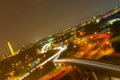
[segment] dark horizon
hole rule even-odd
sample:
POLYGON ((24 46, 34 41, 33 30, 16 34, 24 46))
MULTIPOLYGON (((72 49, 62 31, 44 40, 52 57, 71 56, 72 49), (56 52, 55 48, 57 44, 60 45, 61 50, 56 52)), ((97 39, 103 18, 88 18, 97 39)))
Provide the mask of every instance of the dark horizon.
POLYGON ((93 0, 89 2, 89 0, 82 0, 66 1, 62 0, 58 1, 54 0, 51 1, 47 0, 24 0, 19 1, 15 0, 8 0, 4 1, 1 1, 0 6, 1 13, 0 16, 0 27, 1 25, 0 34, 1 39, 0 41, 1 45, 0 46, 0 54, 9 53, 11 53, 10 52, 7 45, 7 41, 10 41, 13 46, 14 50, 16 50, 22 47, 23 43, 24 44, 26 45, 31 43, 35 40, 38 40, 43 38, 51 34, 57 33, 60 32, 60 31, 80 23, 82 21, 83 21, 87 20, 94 16, 96 16, 100 14, 105 13, 110 10, 117 6, 119 6, 120 1, 116 0, 101 0, 99 1, 93 0))

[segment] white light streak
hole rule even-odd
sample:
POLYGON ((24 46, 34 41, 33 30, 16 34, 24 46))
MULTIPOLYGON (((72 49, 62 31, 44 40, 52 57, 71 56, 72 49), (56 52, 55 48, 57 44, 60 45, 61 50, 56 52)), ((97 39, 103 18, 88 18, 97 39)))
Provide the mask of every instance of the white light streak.
MULTIPOLYGON (((36 68, 38 68, 46 64, 47 62, 57 57, 58 59, 58 57, 63 51, 67 49, 67 46, 63 45, 64 46, 60 46, 54 49, 59 49, 59 52, 58 52, 54 55, 43 62, 41 63, 37 66, 31 70, 32 73, 35 69, 36 68)), ((27 73, 20 78, 19 80, 22 80, 30 74, 30 72, 27 73)), ((53 61, 54 61, 55 60, 53 60, 53 61)))
POLYGON ((120 66, 115 65, 106 63, 99 62, 95 61, 85 60, 71 59, 58 59, 54 61, 57 62, 66 62, 77 63, 82 65, 86 65, 93 66, 99 68, 107 69, 110 70, 119 71, 120 73, 120 66))
POLYGON ((27 73, 20 78, 19 80, 22 80, 30 74, 29 72, 27 73))
MULTIPOLYGON (((49 61, 51 60, 58 57, 63 51, 67 49, 67 47, 65 46, 61 47, 63 46, 60 46, 54 49, 60 49, 60 51, 51 57, 46 60, 42 63, 37 66, 37 68, 44 65, 45 64, 49 61)), ((55 60, 53 60, 53 61, 54 61, 55 60)))
POLYGON ((41 50, 41 53, 43 53, 47 52, 48 49, 51 44, 51 42, 49 43, 44 45, 41 50))

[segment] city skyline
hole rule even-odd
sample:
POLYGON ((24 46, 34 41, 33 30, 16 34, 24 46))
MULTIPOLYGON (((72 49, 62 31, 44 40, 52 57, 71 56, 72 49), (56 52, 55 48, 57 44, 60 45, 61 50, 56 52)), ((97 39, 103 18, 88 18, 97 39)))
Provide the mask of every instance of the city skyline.
MULTIPOLYGON (((6 47, 2 46, 1 42, 2 49, 4 53, 8 51, 9 54, 0 56, 0 79, 5 80, 62 80, 78 80, 76 79, 85 80, 102 80, 106 79, 111 80, 117 79, 119 80, 120 76, 120 38, 120 6, 116 6, 111 9, 107 4, 108 8, 103 5, 107 3, 105 3, 99 8, 104 10, 100 11, 96 6, 98 5, 87 5, 91 3, 86 3, 86 9, 83 6, 79 1, 64 1, 64 3, 61 1, 52 1, 54 2, 44 1, 41 0, 36 2, 32 1, 18 1, 14 1, 13 5, 9 6, 10 11, 13 9, 14 12, 10 13, 10 12, 3 15, 11 14, 11 20, 10 22, 8 15, 0 24, 4 26, 1 31, 1 35, 3 36, 1 41, 8 38, 9 40, 5 42, 6 47), (30 9, 26 8, 28 4, 30 9), (8 24, 3 24, 5 19, 5 22, 8 24), (37 3, 39 6, 35 7, 37 3), (91 6, 92 10, 88 7, 91 6), (15 5, 19 3, 21 5, 15 5), (9 49, 6 49, 8 45, 9 49), (10 23, 11 22, 11 25, 7 25, 10 23), (85 17, 83 16, 88 15, 85 17), (13 25, 12 27, 9 26, 13 25), (13 8, 10 7, 13 6, 13 8)), ((2 8, 8 8, 8 5, 2 8)), ((86 1, 84 0, 84 2, 88 2, 86 1)), ((94 3, 95 4, 95 0, 94 3)))
POLYGON ((45 0, 47 1, 40 0, 31 1, 33 0, 26 1, 22 0, 23 1, 10 0, 12 1, 6 0, 8 1, 1 1, 0 6, 1 12, 0 17, 1 17, 0 21, 1 21, 0 27, 1 25, 0 34, 1 39, 0 41, 1 45, 0 46, 0 55, 6 53, 10 53, 10 52, 7 45, 7 41, 10 41, 13 46, 14 50, 16 50, 22 47, 23 43, 24 44, 26 45, 31 43, 35 40, 38 40, 43 38, 51 34, 57 33, 61 31, 62 30, 69 28, 71 26, 77 25, 78 24, 82 21, 84 21, 96 15, 98 15, 110 10, 117 6, 119 6, 120 1, 116 0, 113 1, 111 0, 110 1, 104 0, 99 1, 93 0, 90 3, 88 0, 84 0, 78 1, 80 0, 71 1, 67 1, 61 0, 63 1, 58 1, 52 0, 53 1, 45 0))

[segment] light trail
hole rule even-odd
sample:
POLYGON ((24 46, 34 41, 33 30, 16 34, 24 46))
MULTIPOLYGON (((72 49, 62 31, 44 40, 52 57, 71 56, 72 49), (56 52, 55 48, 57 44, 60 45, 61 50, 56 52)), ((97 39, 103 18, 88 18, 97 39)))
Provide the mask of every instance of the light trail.
MULTIPOLYGON (((54 50, 58 49, 59 51, 54 55, 46 60, 35 67, 36 68, 31 69, 31 71, 26 73, 26 74, 22 76, 19 80, 22 80, 29 75, 30 75, 30 73, 34 71, 34 69, 35 71, 37 67, 38 68, 44 65, 49 61, 53 60, 55 62, 65 62, 76 63, 82 65, 86 65, 95 67, 99 68, 112 70, 115 71, 119 71, 120 73, 120 66, 110 64, 104 63, 93 61, 85 60, 71 59, 59 59, 59 57, 62 53, 63 51, 67 49, 67 46, 65 45, 61 46, 60 46, 56 48, 54 48, 54 50)), ((99 46, 102 46, 105 41, 108 40, 109 36, 105 34, 96 34, 92 36, 99 36, 103 38, 103 41, 101 45, 99 46)), ((86 36, 89 37, 91 36, 86 36)))
MULTIPOLYGON (((63 45, 64 46, 60 46, 54 49, 59 49, 59 52, 58 52, 54 55, 43 62, 38 65, 34 68, 29 71, 31 72, 28 72, 22 76, 19 80, 22 80, 29 75, 30 75, 30 73, 34 71, 34 69, 35 71, 37 67, 38 68, 46 64, 47 62, 55 58, 59 58, 56 56, 59 56, 63 51, 67 49, 67 46, 63 45)), ((55 60, 53 60, 53 61, 54 61, 55 60)))
POLYGON ((27 73, 18 80, 22 80, 30 74, 31 73, 27 73))
MULTIPOLYGON (((67 49, 67 46, 62 46, 64 47, 60 46, 54 49, 60 49, 60 51, 51 57, 46 60, 42 63, 37 66, 37 68, 44 65, 45 64, 49 61, 57 57, 65 50, 67 49)), ((53 61, 54 61, 55 60, 53 60, 53 61)))
POLYGON ((120 21, 120 18, 116 18, 116 19, 111 20, 106 23, 111 24, 112 24, 117 21, 120 21))
POLYGON ((42 53, 43 53, 47 52, 48 48, 52 43, 51 42, 46 44, 42 47, 41 52, 42 53))
POLYGON ((77 63, 81 65, 85 65, 97 67, 99 68, 111 70, 120 72, 120 66, 106 63, 99 62, 95 61, 85 60, 71 59, 56 59, 55 62, 64 62, 77 63))

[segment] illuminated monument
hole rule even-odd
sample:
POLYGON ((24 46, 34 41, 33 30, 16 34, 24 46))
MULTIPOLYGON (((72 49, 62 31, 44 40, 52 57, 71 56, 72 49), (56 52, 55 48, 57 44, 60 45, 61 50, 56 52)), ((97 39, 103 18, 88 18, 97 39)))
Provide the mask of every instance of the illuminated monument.
POLYGON ((15 53, 10 42, 7 43, 12 55, 15 55, 15 53))

